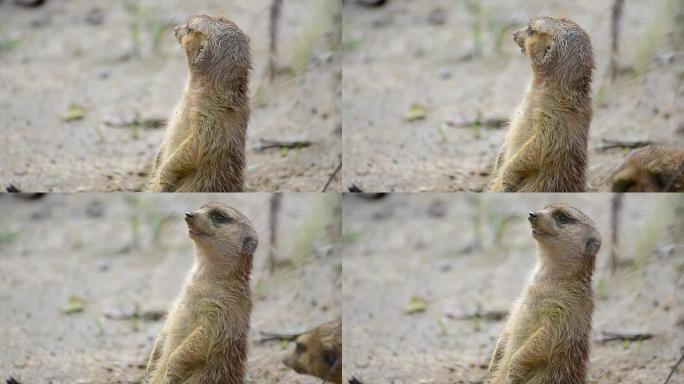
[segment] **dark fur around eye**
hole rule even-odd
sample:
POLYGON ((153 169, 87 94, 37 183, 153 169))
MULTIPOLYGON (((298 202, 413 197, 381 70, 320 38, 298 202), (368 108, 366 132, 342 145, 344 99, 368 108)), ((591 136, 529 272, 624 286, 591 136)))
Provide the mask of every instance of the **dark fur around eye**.
POLYGON ((663 190, 665 189, 667 185, 667 181, 665 179, 662 174, 653 172, 655 173, 650 173, 650 177, 653 182, 659 190, 663 190))
POLYGON ((296 351, 299 352, 305 352, 306 348, 307 347, 303 344, 299 342, 297 342, 296 345, 296 351))
POLYGON ((222 212, 217 210, 216 210, 211 213, 211 217, 214 222, 218 224, 223 224, 228 223, 232 221, 233 220, 222 212))
POLYGON ((629 188, 633 186, 634 182, 633 180, 629 179, 621 179, 616 181, 615 181, 612 187, 612 192, 625 192, 629 190, 629 188))
POLYGON ((333 367, 337 361, 337 357, 335 351, 329 350, 324 350, 323 356, 326 363, 329 367, 333 367))
POLYGON ((556 220, 559 224, 568 224, 574 222, 574 220, 569 216, 565 213, 561 211, 557 211, 554 216, 556 220))

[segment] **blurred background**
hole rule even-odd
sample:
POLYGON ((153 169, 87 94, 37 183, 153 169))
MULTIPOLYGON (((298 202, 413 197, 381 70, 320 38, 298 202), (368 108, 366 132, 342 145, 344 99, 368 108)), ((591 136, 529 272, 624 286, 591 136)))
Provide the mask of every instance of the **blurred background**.
MULTIPOLYGON (((607 194, 521 194, 515 195, 475 194, 396 194, 373 200, 346 195, 343 199, 343 277, 344 375, 364 383, 481 383, 510 306, 520 294, 536 262, 536 244, 530 233, 527 213, 553 202, 562 202, 579 208, 595 221, 602 235, 602 245, 594 277, 595 308, 591 341, 589 383, 662 383, 684 350, 684 195, 647 194, 618 196, 607 194), (616 240, 612 240, 613 224, 616 228, 616 240)), ((680 366, 670 382, 682 382, 684 367, 680 366)))
POLYGON ((295 346, 286 342, 261 343, 262 332, 299 333, 341 316, 340 197, 335 194, 280 194, 275 245, 271 240, 271 206, 275 195, 261 194, 222 195, 180 194, 176 195, 126 194, 48 195, 32 200, 0 194, 0 353, 0 380, 16 383, 140 383, 154 341, 163 323, 162 317, 178 294, 194 260, 193 246, 182 215, 211 200, 237 208, 253 222, 260 237, 252 275, 254 309, 251 324, 247 383, 319 383, 316 379, 299 375, 282 365, 281 358, 295 346))
POLYGON ((611 17, 614 0, 506 0, 365 1, 384 4, 379 6, 360 6, 361 1, 346 1, 343 6, 344 82, 343 86, 344 158, 343 185, 370 192, 405 191, 482 191, 488 184, 496 155, 506 135, 508 121, 523 98, 532 73, 529 62, 512 39, 512 31, 525 26, 532 17, 543 15, 570 18, 591 35, 597 67, 593 83, 594 116, 590 131, 588 189, 594 191, 609 191, 609 176, 633 148, 648 142, 684 146, 684 4, 681 0, 623 1, 616 56, 611 49, 611 17))
MULTIPOLYGON (((339 0, 289 0, 281 4, 276 26, 275 76, 269 78, 271 7, 275 0, 199 0, 190 2, 179 0, 81 0, 59 1, 3 0, 0 4, 0 146, 0 191, 16 189, 24 191, 95 191, 140 190, 147 180, 149 168, 161 142, 166 120, 180 99, 187 78, 186 62, 172 29, 193 14, 206 13, 230 17, 251 39, 254 69, 250 86, 252 113, 248 131, 246 188, 255 191, 321 191, 339 163, 341 132, 339 105, 341 86, 340 48, 341 24, 339 0), (34 6, 21 6, 16 3, 38 3, 34 6), (278 142, 266 147, 263 140, 278 142)), ((339 177, 334 177, 328 190, 340 190, 339 177)))

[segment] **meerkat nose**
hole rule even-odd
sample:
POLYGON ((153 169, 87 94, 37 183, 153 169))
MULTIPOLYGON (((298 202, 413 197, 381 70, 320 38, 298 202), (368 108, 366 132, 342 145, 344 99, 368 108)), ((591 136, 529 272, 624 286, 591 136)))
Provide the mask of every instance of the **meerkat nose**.
POLYGON ((193 218, 195 216, 192 213, 188 212, 186 212, 185 215, 185 219, 188 220, 193 218))
POLYGON ((528 220, 530 221, 534 221, 536 220, 538 216, 537 214, 533 212, 529 212, 528 216, 528 220))

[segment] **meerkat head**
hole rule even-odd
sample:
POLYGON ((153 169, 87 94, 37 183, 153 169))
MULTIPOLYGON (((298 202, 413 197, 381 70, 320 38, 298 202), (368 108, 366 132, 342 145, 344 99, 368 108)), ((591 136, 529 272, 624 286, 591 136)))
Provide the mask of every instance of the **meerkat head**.
POLYGON ((660 192, 678 190, 684 169, 684 152, 679 152, 662 147, 653 146, 641 149, 631 153, 617 169, 612 176, 612 192, 660 192))
POLYGON ((335 350, 332 345, 324 345, 323 338, 319 333, 320 327, 297 337, 295 349, 283 359, 283 364, 300 374, 305 374, 315 376, 321 378, 331 378, 336 365, 340 364, 339 360, 339 351, 335 350))
POLYGON ((570 82, 580 79, 590 79, 594 66, 590 37, 584 30, 572 21, 561 18, 554 18, 545 16, 531 19, 527 27, 517 30, 513 32, 513 39, 521 49, 522 53, 529 57, 535 74, 542 75, 563 81, 570 82))
POLYGON ((660 192, 666 189, 668 181, 660 169, 649 169, 638 164, 629 164, 620 168, 614 175, 612 179, 612 183, 611 192, 660 192))
POLYGON ((544 253, 558 259, 556 261, 573 263, 587 261, 592 265, 601 244, 601 237, 593 221, 586 215, 578 209, 558 203, 545 206, 542 210, 529 213, 528 217, 532 230, 532 234, 544 253))
POLYGON ((200 249, 209 257, 226 258, 228 262, 236 261, 236 258, 246 257, 251 258, 256 250, 258 243, 258 237, 250 221, 243 215, 235 209, 219 204, 211 203, 203 205, 200 209, 185 214, 185 219, 187 223, 189 236, 200 249))
POLYGON ((240 30, 238 26, 227 18, 204 15, 194 15, 189 17, 186 23, 175 27, 175 35, 185 54, 188 62, 188 66, 192 74, 219 84, 223 82, 230 84, 248 79, 251 68, 250 45, 248 36, 240 30))

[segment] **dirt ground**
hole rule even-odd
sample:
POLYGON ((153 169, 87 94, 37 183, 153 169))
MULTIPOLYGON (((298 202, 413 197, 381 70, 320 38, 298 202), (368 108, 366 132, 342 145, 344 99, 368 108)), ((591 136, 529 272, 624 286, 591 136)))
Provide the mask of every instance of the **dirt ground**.
MULTIPOLYGON (((610 195, 524 195, 508 196, 489 194, 394 194, 382 200, 371 201, 348 195, 343 198, 343 272, 344 376, 355 377, 363 383, 482 383, 495 342, 505 323, 502 319, 488 321, 485 312, 506 312, 522 289, 535 262, 535 247, 526 218, 527 212, 554 201, 564 202, 580 208, 596 221, 604 238, 594 277, 595 305, 590 360, 590 383, 662 383, 684 350, 684 198, 680 195, 629 195, 625 197, 620 224, 620 266, 612 277, 607 271, 606 264, 610 243, 609 218, 610 195), (601 342, 605 332, 652 333, 653 339, 637 342, 601 342)), ((684 366, 680 366, 670 383, 684 383, 684 366)))
POLYGON ((593 83, 594 115, 590 133, 588 187, 592 191, 608 191, 607 179, 628 153, 621 148, 601 150, 605 140, 639 140, 684 145, 684 48, 684 38, 680 20, 677 32, 670 23, 677 0, 627 1, 625 5, 620 50, 621 75, 615 83, 609 85, 606 75, 610 54, 610 10, 613 0, 548 1, 544 0, 480 1, 390 1, 378 8, 361 7, 350 1, 343 4, 344 24, 343 141, 344 155, 343 184, 346 189, 353 184, 365 191, 479 191, 486 189, 497 152, 508 129, 469 124, 457 127, 463 121, 497 119, 508 120, 522 99, 531 75, 529 64, 511 38, 512 30, 526 24, 531 17, 542 15, 565 16, 575 21, 591 35, 597 67, 593 83), (419 105, 411 122, 407 121, 413 104, 419 105))
MULTIPOLYGON (((251 37, 254 68, 251 84, 252 113, 248 131, 246 187, 250 191, 321 191, 339 163, 341 147, 339 27, 337 34, 324 2, 316 0, 287 1, 283 7, 279 40, 279 65, 285 70, 272 86, 267 85, 264 75, 268 57, 269 37, 268 33, 270 0, 197 1, 167 0, 129 0, 123 1, 89 0, 51 1, 37 8, 22 8, 9 1, 0 1, 0 146, 0 191, 12 185, 24 191, 138 191, 144 186, 151 163, 161 142, 163 130, 136 125, 129 127, 106 126, 107 121, 133 121, 136 114, 141 119, 167 119, 180 98, 187 75, 185 60, 172 32, 173 27, 195 13, 223 14, 231 18, 251 37), (261 139, 312 141, 311 146, 297 149, 256 151, 261 139), (84 115, 81 119, 65 122, 64 118, 73 103, 80 108, 72 115, 84 115)), ((336 177, 328 190, 341 190, 340 179, 336 177)))
POLYGON ((238 208, 253 221, 260 236, 253 274, 254 311, 252 315, 247 383, 282 383, 317 384, 319 380, 296 374, 280 363, 284 354, 295 346, 278 343, 257 344, 262 331, 289 333, 300 332, 341 316, 340 199, 337 195, 290 194, 283 196, 277 248, 281 267, 272 277, 267 274, 265 264, 268 247, 268 194, 232 195, 131 195, 94 193, 85 195, 49 195, 37 201, 20 200, 6 194, 0 197, 0 365, 0 379, 3 383, 11 377, 22 383, 140 383, 149 353, 163 321, 146 320, 145 315, 166 310, 178 292, 193 262, 192 243, 188 236, 182 213, 196 208, 206 201, 220 201, 238 208), (76 298, 69 315, 69 297, 76 298))

